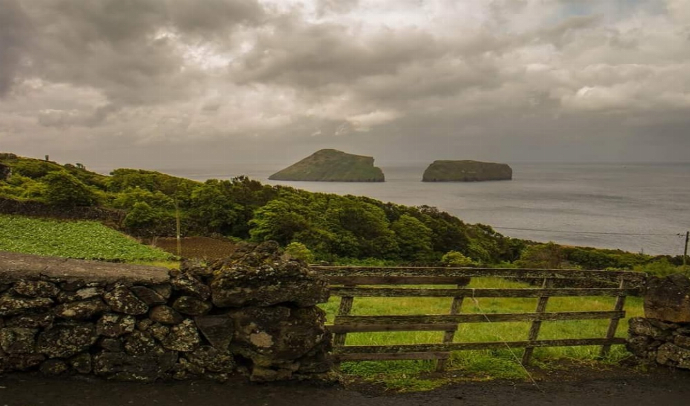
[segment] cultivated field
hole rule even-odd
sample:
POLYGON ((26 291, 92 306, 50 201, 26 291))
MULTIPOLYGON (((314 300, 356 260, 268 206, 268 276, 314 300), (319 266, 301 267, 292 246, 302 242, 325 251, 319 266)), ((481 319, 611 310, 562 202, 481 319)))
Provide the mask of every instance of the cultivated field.
POLYGON ((141 244, 132 238, 107 227, 97 222, 87 221, 67 221, 43 219, 6 215, 0 215, 0 250, 22 253, 83 259, 124 262, 147 262, 166 261, 171 259, 172 255, 157 248, 141 244))

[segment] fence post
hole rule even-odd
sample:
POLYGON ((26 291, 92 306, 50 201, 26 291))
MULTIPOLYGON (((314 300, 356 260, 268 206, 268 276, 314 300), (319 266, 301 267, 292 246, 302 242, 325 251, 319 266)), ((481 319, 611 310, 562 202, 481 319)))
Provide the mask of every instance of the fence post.
MULTIPOLYGON (((450 310, 450 315, 456 315, 460 312, 464 298, 464 296, 458 296, 453 298, 450 310)), ((457 324, 455 330, 449 330, 445 331, 443 339, 443 343, 452 343, 454 339, 455 332, 457 331, 457 324)), ((444 371, 448 360, 444 359, 437 360, 436 371, 440 372, 444 371)), ((457 288, 462 288, 462 285, 457 285, 457 288)))
MULTIPOLYGON (((615 303, 614 307, 614 311, 619 312, 623 310, 626 298, 624 291, 626 287, 626 280, 622 275, 620 278, 619 288, 621 291, 618 296, 615 303)), ((612 317, 609 324, 607 333, 606 338, 610 340, 614 338, 619 323, 620 317, 612 317)), ((600 356, 603 357, 607 356, 611 348, 611 344, 604 344, 601 349, 600 356)))
MULTIPOLYGON (((354 297, 350 296, 343 296, 341 298, 338 312, 337 316, 346 316, 350 314, 353 304, 354 297)), ((345 345, 347 333, 335 333, 333 340, 333 347, 340 347, 345 345)), ((334 365, 337 371, 340 367, 340 362, 336 359, 334 365)), ((356 287, 356 285, 343 285, 346 287, 356 287)))
MULTIPOLYGON (((539 319, 533 321, 530 329, 529 334, 528 341, 533 344, 538 338, 539 333, 542 321, 539 319)), ((547 296, 541 296, 538 301, 536 309, 536 313, 539 315, 545 312, 547 305, 549 297, 547 296)), ((528 365, 534 350, 534 346, 527 346, 523 354, 522 361, 522 365, 528 365)), ((542 284, 542 289, 546 289, 552 285, 551 280, 545 277, 542 284)))

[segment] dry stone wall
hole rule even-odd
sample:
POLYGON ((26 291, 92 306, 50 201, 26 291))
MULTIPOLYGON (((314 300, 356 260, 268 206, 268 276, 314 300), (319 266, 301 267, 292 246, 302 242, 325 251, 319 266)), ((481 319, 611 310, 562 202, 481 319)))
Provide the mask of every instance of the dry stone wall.
POLYGON ((331 337, 324 328, 325 313, 315 305, 328 299, 328 285, 300 262, 282 257, 276 243, 268 242, 258 246, 242 245, 229 257, 210 265, 197 262, 185 262, 178 272, 159 268, 40 257, 0 252, 0 373, 35 370, 48 375, 91 374, 110 379, 137 381, 153 381, 161 379, 208 378, 223 380, 234 374, 245 374, 255 381, 266 381, 302 378, 313 379, 327 376, 332 366, 329 354, 331 337))
POLYGON ((675 274, 664 278, 652 277, 648 279, 644 301, 645 317, 631 319, 629 325, 629 336, 627 346, 628 350, 638 357, 651 363, 686 369, 690 369, 690 278, 681 274, 675 274))

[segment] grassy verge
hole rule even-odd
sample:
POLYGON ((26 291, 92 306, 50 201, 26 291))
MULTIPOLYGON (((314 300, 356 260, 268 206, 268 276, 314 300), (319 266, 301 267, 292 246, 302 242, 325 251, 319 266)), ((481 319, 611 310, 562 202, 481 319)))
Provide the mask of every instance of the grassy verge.
POLYGON ((125 262, 142 262, 169 261, 173 259, 172 255, 159 249, 141 244, 132 238, 96 222, 86 221, 65 221, 31 218, 19 216, 0 215, 0 250, 31 254, 65 257, 70 258, 125 262))
MULTIPOLYGON (((474 379, 525 379, 529 376, 520 362, 524 350, 507 348, 498 350, 466 351, 453 352, 447 367, 450 373, 470 376, 474 379)), ((437 381, 420 378, 426 373, 433 372, 436 364, 432 361, 387 361, 373 362, 343 363, 342 372, 375 381, 379 381, 391 388, 410 390, 430 389, 444 383, 443 379, 437 381)), ((355 298, 351 315, 449 314, 452 298, 355 298)), ((572 362, 594 363, 602 368, 627 356, 627 351, 621 346, 614 346, 606 359, 599 359, 600 346, 536 348, 531 363, 539 368, 549 368, 552 361, 566 359, 572 362)), ((527 339, 531 322, 504 322, 500 323, 469 323, 460 325, 455 335, 455 342, 521 341, 527 339)), ((539 339, 580 338, 603 338, 607 331, 609 320, 543 321, 539 335, 539 339)), ((347 337, 347 345, 375 345, 441 343, 444 332, 386 332, 382 333, 350 333, 347 337)), ((537 304, 537 298, 466 298, 461 309, 463 313, 511 313, 534 312, 537 304)), ((608 297, 549 298, 547 311, 583 311, 612 310, 616 298, 608 297)), ((528 287, 524 284, 499 278, 474 278, 469 286, 473 288, 511 288, 528 287)), ((627 317, 635 317, 643 314, 642 301, 638 298, 628 298, 626 304, 627 317)), ((323 306, 331 323, 337 310, 340 298, 335 297, 323 306)), ((616 336, 625 337, 627 333, 627 322, 621 322, 616 336)))

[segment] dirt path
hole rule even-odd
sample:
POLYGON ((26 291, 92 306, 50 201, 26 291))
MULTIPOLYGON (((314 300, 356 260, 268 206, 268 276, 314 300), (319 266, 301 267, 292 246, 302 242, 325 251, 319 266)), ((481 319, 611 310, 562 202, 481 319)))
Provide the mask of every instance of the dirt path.
POLYGON ((0 377, 0 406, 115 406, 187 405, 196 406, 319 406, 325 405, 344 406, 395 406, 498 405, 521 406, 555 405, 562 406, 575 405, 598 406, 690 405, 690 372, 677 371, 642 375, 614 375, 604 378, 563 381, 558 379, 539 382, 539 389, 530 383, 494 382, 471 382, 451 385, 435 391, 405 394, 390 394, 364 387, 354 390, 336 386, 324 387, 302 383, 280 384, 251 384, 241 381, 220 384, 209 382, 181 382, 146 384, 108 382, 95 379, 83 380, 50 379, 31 375, 13 375, 0 377))

